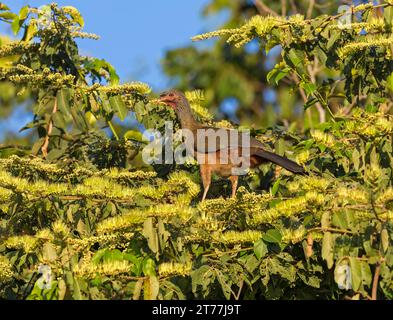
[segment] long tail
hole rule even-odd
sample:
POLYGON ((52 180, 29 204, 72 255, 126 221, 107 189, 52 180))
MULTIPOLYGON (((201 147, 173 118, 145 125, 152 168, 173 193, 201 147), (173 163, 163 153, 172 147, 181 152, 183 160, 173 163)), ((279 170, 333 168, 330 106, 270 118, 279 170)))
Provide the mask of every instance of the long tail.
POLYGON ((270 152, 263 150, 257 150, 256 155, 262 158, 272 162, 294 173, 299 174, 304 174, 305 172, 304 168, 297 164, 297 163, 286 158, 270 152))

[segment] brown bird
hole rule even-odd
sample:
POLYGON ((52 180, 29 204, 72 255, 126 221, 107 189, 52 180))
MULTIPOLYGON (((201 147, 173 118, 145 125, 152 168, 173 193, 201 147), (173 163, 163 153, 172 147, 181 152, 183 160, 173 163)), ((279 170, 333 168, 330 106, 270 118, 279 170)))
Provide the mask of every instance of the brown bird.
POLYGON ((204 189, 202 201, 205 199, 210 186, 212 173, 215 173, 223 177, 229 177, 232 187, 232 198, 236 195, 239 175, 245 172, 240 169, 249 167, 253 168, 258 166, 262 163, 269 161, 278 165, 294 173, 301 174, 305 172, 303 168, 296 163, 286 158, 265 150, 263 144, 254 138, 243 134, 237 130, 220 128, 209 127, 197 121, 193 116, 189 102, 182 92, 175 90, 170 90, 161 94, 159 100, 174 109, 177 115, 183 130, 188 129, 190 133, 191 139, 185 139, 186 148, 197 160, 200 166, 200 172, 204 189))

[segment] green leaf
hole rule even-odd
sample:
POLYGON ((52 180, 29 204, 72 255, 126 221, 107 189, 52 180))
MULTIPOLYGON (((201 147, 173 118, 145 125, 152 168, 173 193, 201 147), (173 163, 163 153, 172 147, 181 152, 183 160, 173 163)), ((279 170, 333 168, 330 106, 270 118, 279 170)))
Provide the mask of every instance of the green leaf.
POLYGON ((391 6, 387 6, 389 7, 384 8, 383 12, 384 14, 384 18, 385 24, 388 30, 392 28, 393 14, 393 7, 391 6))
POLYGON ((21 27, 20 22, 20 20, 18 16, 16 16, 13 21, 11 25, 11 30, 13 31, 14 35, 17 35, 21 27))
POLYGON ((61 88, 63 89, 58 90, 56 95, 57 103, 58 110, 62 112, 64 115, 68 115, 70 112, 70 99, 71 101, 70 89, 66 88, 61 88))
POLYGON ((307 96, 308 97, 313 94, 316 90, 317 89, 316 85, 310 82, 302 81, 301 83, 300 81, 300 86, 305 92, 307 96))
POLYGON ((143 235, 147 240, 149 248, 155 253, 158 254, 159 250, 159 241, 156 228, 155 227, 153 222, 153 218, 149 218, 145 220, 142 233, 143 235))
POLYGON ((26 19, 28 15, 29 11, 29 6, 25 6, 21 8, 19 12, 19 20, 22 21, 26 19))
POLYGON ((354 165, 354 169, 357 171, 359 171, 360 163, 360 154, 358 150, 356 148, 352 153, 352 161, 354 165))
POLYGON ((100 91, 99 96, 101 101, 102 107, 107 114, 111 113, 113 111, 108 99, 107 95, 105 93, 101 92, 100 91))
POLYGON ((73 278, 73 290, 72 295, 75 300, 84 300, 81 290, 79 280, 75 275, 73 278))
POLYGON ((280 178, 278 178, 276 182, 273 185, 271 191, 272 196, 275 196, 279 188, 281 180, 281 176, 280 178))
POLYGON ((305 56, 304 52, 296 49, 290 49, 284 56, 285 62, 290 66, 297 70, 301 74, 305 74, 305 70, 304 65, 305 56))
POLYGON ((362 274, 361 263, 355 258, 351 257, 349 258, 350 262, 351 271, 352 283, 352 287, 354 291, 359 291, 360 288, 362 283, 362 274))
POLYGON ((120 261, 124 260, 123 254, 120 250, 116 249, 112 250, 108 250, 104 253, 103 257, 103 261, 105 262, 109 262, 120 261))
POLYGON ((127 107, 124 102, 121 96, 119 95, 115 95, 117 96, 112 96, 109 98, 109 102, 113 110, 118 113, 119 119, 122 121, 124 121, 127 115, 128 111, 127 107))
POLYGON ((318 99, 314 97, 310 97, 304 105, 304 110, 306 110, 312 106, 319 101, 318 99))
POLYGON ((7 20, 13 20, 18 16, 14 13, 10 12, 6 11, 8 12, 4 12, 0 13, 0 17, 1 17, 7 20))
POLYGON ((56 112, 51 116, 53 123, 53 125, 57 128, 65 131, 66 129, 66 121, 62 113, 60 112, 56 112))
POLYGON ((10 10, 8 6, 2 3, 0 3, 0 10, 10 10))
POLYGON ((41 138, 35 142, 32 148, 32 153, 33 155, 37 155, 39 152, 45 141, 45 138, 43 137, 41 138))
POLYGON ((142 266, 142 270, 144 274, 144 275, 149 276, 155 276, 156 274, 156 265, 153 259, 149 258, 148 258, 143 262, 142 266))
POLYGON ((269 229, 263 236, 263 240, 264 240, 271 243, 280 243, 282 238, 281 232, 276 229, 269 229))
POLYGON ((154 300, 157 298, 159 291, 159 282, 157 277, 155 276, 151 276, 147 278, 144 283, 144 299, 147 300, 154 300))
POLYGON ((43 254, 43 258, 46 260, 51 261, 55 261, 57 257, 56 249, 53 244, 49 242, 45 242, 43 246, 42 252, 43 254))
POLYGON ((389 236, 388 232, 386 228, 384 228, 381 233, 381 240, 382 246, 384 253, 386 253, 389 247, 389 236))
POLYGON ((265 256, 268 252, 268 250, 267 246, 263 240, 261 239, 256 242, 255 241, 254 248, 254 253, 258 260, 259 260, 265 256))
POLYGON ((348 210, 343 210, 345 211, 336 212, 333 214, 332 221, 333 226, 343 229, 348 229, 354 226, 354 215, 352 211, 348 210))
POLYGON ((323 237, 322 246, 322 257, 327 263, 328 268, 331 269, 334 263, 334 250, 335 240, 333 236, 330 232, 325 232, 323 237))
POLYGON ((124 134, 124 138, 127 139, 143 142, 144 141, 143 136, 141 132, 136 130, 129 130, 124 134))
POLYGON ((38 30, 36 22, 31 22, 27 27, 25 30, 24 36, 23 37, 23 41, 29 42, 29 41, 33 39, 38 30))
POLYGON ((97 251, 94 255, 91 260, 92 263, 97 265, 97 264, 101 263, 101 262, 103 258, 103 257, 107 251, 107 249, 101 249, 97 251))
POLYGON ((392 73, 387 77, 386 82, 386 87, 391 91, 393 91, 393 73, 392 73))
POLYGON ((64 6, 62 8, 65 13, 69 14, 74 22, 78 24, 82 27, 84 27, 84 20, 82 16, 78 10, 75 7, 71 6, 64 6))
POLYGON ((351 270, 352 283, 352 287, 354 291, 358 291, 364 287, 365 286, 370 286, 372 279, 372 277, 370 267, 368 263, 364 261, 360 261, 357 257, 349 257, 350 264, 351 270))
POLYGON ((145 108, 145 104, 144 106, 143 102, 140 101, 136 103, 134 107, 134 110, 136 118, 139 122, 142 122, 144 117, 147 113, 147 112, 145 108))
POLYGON ((323 213, 321 217, 321 226, 322 228, 326 228, 330 227, 331 212, 327 211, 323 212, 323 213))
POLYGON ((341 32, 337 30, 334 30, 332 31, 327 43, 326 48, 329 50, 341 36, 341 32))
POLYGON ((268 83, 271 83, 273 79, 276 85, 277 85, 281 79, 288 75, 292 68, 286 67, 280 70, 281 64, 277 64, 274 69, 270 71, 267 75, 267 79, 268 83))

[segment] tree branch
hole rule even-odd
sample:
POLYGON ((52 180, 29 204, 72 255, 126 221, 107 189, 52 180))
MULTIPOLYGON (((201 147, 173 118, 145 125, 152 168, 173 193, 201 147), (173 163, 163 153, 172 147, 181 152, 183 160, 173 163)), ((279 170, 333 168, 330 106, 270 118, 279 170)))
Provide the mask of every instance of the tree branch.
POLYGON ((315 0, 310 0, 309 3, 308 9, 307 12, 307 19, 310 19, 312 17, 312 13, 315 5, 315 0))
POLYGON ((281 15, 285 17, 287 14, 287 0, 281 0, 281 15))
POLYGON ((268 14, 275 16, 279 16, 279 14, 270 8, 261 0, 254 0, 255 7, 256 7, 258 11, 261 15, 268 14))
POLYGON ((372 294, 371 299, 373 300, 377 300, 377 293, 379 278, 380 274, 381 264, 379 261, 376 266, 376 267, 373 280, 372 290, 372 294))

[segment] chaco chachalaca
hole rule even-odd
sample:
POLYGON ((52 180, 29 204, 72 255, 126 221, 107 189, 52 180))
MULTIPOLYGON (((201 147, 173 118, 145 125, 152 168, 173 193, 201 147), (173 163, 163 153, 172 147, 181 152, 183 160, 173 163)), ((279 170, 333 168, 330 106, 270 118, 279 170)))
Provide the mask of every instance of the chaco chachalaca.
POLYGON ((229 177, 232 185, 232 198, 236 193, 239 175, 234 169, 239 168, 246 162, 251 168, 259 166, 263 162, 269 161, 278 165, 294 173, 300 174, 304 173, 304 169, 296 163, 286 158, 265 150, 263 144, 255 138, 248 136, 248 141, 244 141, 244 136, 238 130, 209 127, 199 122, 193 117, 190 105, 187 99, 183 93, 176 90, 171 90, 160 94, 159 101, 170 106, 175 110, 183 130, 187 129, 192 133, 193 143, 190 151, 197 160, 200 166, 200 171, 204 189, 202 202, 205 198, 210 186, 212 173, 215 173, 223 177, 229 177), (216 140, 218 136, 222 137, 222 132, 228 138, 216 140), (214 138, 213 143, 209 143, 209 138, 214 138), (231 138, 237 136, 237 140, 231 138), (242 159, 235 161, 232 159, 242 159), (224 150, 226 154, 223 156, 224 150))

